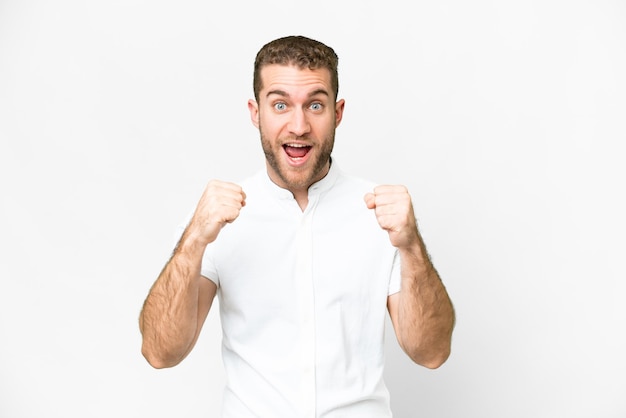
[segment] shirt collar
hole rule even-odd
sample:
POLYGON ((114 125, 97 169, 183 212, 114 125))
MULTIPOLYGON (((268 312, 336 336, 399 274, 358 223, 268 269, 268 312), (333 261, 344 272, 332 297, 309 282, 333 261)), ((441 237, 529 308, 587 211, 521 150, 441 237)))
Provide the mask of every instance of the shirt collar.
MULTIPOLYGON (((329 171, 322 179, 310 186, 308 191, 309 197, 322 194, 328 190, 333 186, 340 174, 340 170, 335 160, 331 159, 329 171)), ((264 176, 264 181, 270 193, 277 198, 284 199, 293 199, 293 195, 289 190, 282 188, 274 183, 270 178, 265 168, 260 175, 264 176)))

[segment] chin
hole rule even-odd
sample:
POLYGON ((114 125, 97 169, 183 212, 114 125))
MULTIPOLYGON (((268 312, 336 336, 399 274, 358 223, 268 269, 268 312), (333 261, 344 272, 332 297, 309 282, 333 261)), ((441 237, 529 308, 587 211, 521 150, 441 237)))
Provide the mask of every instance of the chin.
POLYGON ((280 173, 279 171, 279 176, 283 182, 286 188, 290 190, 298 190, 307 189, 315 180, 315 176, 303 170, 303 171, 298 170, 296 173, 292 172, 286 172, 282 169, 280 173))

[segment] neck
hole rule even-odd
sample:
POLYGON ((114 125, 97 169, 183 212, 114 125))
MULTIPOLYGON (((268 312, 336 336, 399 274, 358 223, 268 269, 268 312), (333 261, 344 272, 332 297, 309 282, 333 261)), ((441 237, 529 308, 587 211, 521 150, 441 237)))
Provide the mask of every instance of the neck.
POLYGON ((303 213, 308 205, 308 190, 304 190, 306 191, 298 193, 293 193, 295 199, 299 206, 303 213))
POLYGON ((289 184, 287 179, 279 175, 268 161, 266 161, 268 174, 271 180, 277 185, 282 188, 290 191, 303 212, 305 210, 308 204, 308 191, 310 186, 320 181, 329 173, 332 162, 330 158, 320 171, 317 176, 314 177, 312 181, 308 182, 305 186, 299 186, 293 183, 289 184))

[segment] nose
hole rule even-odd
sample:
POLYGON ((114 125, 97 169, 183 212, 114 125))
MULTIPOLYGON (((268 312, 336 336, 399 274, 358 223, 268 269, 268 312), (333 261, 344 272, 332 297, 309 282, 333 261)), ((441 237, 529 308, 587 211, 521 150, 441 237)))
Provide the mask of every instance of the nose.
POLYGON ((290 133, 298 137, 304 136, 310 132, 310 125, 304 110, 301 108, 296 108, 292 112, 288 127, 290 133))

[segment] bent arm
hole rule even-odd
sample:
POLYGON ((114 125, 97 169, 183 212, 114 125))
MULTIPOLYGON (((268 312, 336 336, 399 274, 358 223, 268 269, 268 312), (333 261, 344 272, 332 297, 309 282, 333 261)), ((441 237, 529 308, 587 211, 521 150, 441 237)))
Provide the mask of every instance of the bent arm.
POLYGON ((142 354, 154 368, 165 368, 177 365, 189 354, 196 342, 203 324, 207 316, 218 288, 213 282, 200 275, 201 261, 204 250, 204 246, 195 242, 185 232, 171 258, 152 287, 144 303, 140 316, 140 329, 143 337, 142 354))
POLYGON ((387 231, 392 245, 398 249, 401 263, 401 291, 388 297, 387 305, 397 338, 401 346, 413 361, 426 367, 437 368, 448 359, 451 348, 451 338, 455 320, 454 309, 444 286, 427 253, 424 243, 418 230, 411 199, 406 187, 395 185, 382 185, 375 188, 373 192, 365 195, 365 203, 369 209, 374 209, 378 222, 383 229, 387 231))
POLYGON ((452 303, 444 286, 437 272, 429 258, 422 240, 418 233, 418 240, 411 247, 399 249, 401 264, 401 291, 388 297, 388 308, 397 338, 400 345, 413 361, 428 368, 437 368, 443 364, 450 355, 451 347, 451 339, 455 321, 455 315, 452 303))
POLYGON ((143 337, 142 352, 150 364, 156 368, 172 367, 181 362, 194 347, 217 290, 216 284, 201 276, 202 257, 207 246, 214 241, 223 227, 237 218, 241 209, 245 204, 245 194, 239 185, 213 180, 208 183, 189 224, 185 230, 173 254, 151 289, 145 302, 140 317, 140 329, 143 337))

